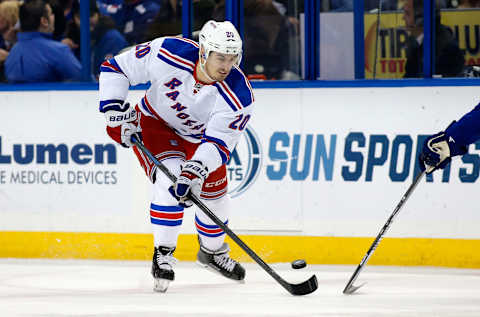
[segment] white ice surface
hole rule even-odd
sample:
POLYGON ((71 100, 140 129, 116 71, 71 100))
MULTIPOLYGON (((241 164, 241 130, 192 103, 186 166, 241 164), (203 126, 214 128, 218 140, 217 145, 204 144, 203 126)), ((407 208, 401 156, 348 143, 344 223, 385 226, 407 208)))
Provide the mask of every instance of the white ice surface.
POLYGON ((246 264, 247 276, 244 284, 232 282, 190 262, 179 263, 175 270, 176 278, 166 293, 153 293, 149 262, 37 260, 3 259, 0 263, 0 316, 189 316, 350 316, 354 317, 375 316, 395 316, 450 317, 480 316, 480 270, 367 266, 361 273, 358 282, 369 282, 353 295, 343 295, 342 290, 353 272, 355 266, 329 266, 311 265, 304 269, 294 270, 287 264, 272 264, 277 273, 289 282, 300 282, 310 277, 312 273, 316 274, 319 281, 318 291, 306 296, 292 296, 287 292, 256 264, 246 264))

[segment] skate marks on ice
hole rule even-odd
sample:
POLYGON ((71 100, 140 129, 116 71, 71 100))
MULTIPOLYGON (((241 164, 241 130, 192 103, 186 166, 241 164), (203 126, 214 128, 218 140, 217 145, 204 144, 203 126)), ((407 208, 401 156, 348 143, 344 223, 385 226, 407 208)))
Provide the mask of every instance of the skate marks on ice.
POLYGON ((161 316, 327 316, 433 316, 448 317, 480 316, 480 270, 468 270, 433 268, 385 267, 368 266, 358 282, 369 282, 354 294, 349 296, 343 295, 342 290, 355 266, 320 266, 310 265, 301 270, 293 270, 288 263, 271 265, 289 281, 298 282, 313 274, 318 275, 319 289, 310 295, 300 297, 290 295, 255 264, 246 264, 247 275, 244 284, 236 283, 198 266, 192 262, 180 262, 175 269, 175 280, 164 294, 153 292, 153 280, 150 274, 150 262, 39 260, 1 259, 0 264, 0 316, 9 316, 161 316))

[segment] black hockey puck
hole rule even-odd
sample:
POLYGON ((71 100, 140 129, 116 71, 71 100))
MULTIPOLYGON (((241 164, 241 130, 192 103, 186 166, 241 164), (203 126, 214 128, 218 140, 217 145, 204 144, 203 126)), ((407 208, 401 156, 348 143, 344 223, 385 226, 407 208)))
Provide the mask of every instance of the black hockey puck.
POLYGON ((292 268, 294 269, 298 269, 305 268, 306 266, 306 261, 302 259, 298 259, 300 260, 296 260, 291 263, 292 268))

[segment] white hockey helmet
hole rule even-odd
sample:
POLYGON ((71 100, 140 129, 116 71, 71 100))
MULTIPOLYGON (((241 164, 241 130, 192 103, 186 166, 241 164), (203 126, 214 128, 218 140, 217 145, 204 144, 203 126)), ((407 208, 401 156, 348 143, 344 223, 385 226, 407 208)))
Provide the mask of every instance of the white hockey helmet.
POLYGON ((242 57, 242 40, 234 25, 229 21, 219 22, 212 20, 206 22, 202 28, 199 35, 199 41, 200 47, 204 52, 203 58, 206 61, 211 51, 213 51, 225 54, 237 54, 237 59, 236 64, 239 65, 242 57))

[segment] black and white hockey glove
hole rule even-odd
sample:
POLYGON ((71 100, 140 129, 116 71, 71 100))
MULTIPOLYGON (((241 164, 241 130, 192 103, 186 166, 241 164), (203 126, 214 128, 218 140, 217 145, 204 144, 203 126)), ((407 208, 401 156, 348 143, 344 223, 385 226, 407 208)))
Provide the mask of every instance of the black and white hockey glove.
POLYGON ((429 174, 436 170, 445 168, 450 162, 453 156, 462 155, 467 153, 467 147, 457 144, 453 138, 444 132, 440 132, 429 137, 425 140, 419 160, 421 170, 429 174))
POLYGON ((191 207, 194 203, 189 199, 187 197, 190 192, 191 193, 198 197, 202 188, 203 184, 205 180, 208 176, 208 168, 202 164, 202 162, 195 160, 189 160, 184 163, 182 167, 181 172, 175 183, 169 188, 169 192, 178 200, 180 205, 186 208, 191 207))
POLYGON ((127 102, 123 103, 121 100, 109 100, 104 102, 106 104, 102 104, 100 111, 103 112, 105 117, 107 126, 114 128, 119 126, 125 123, 134 121, 137 117, 136 110, 129 105, 131 104, 127 102))

